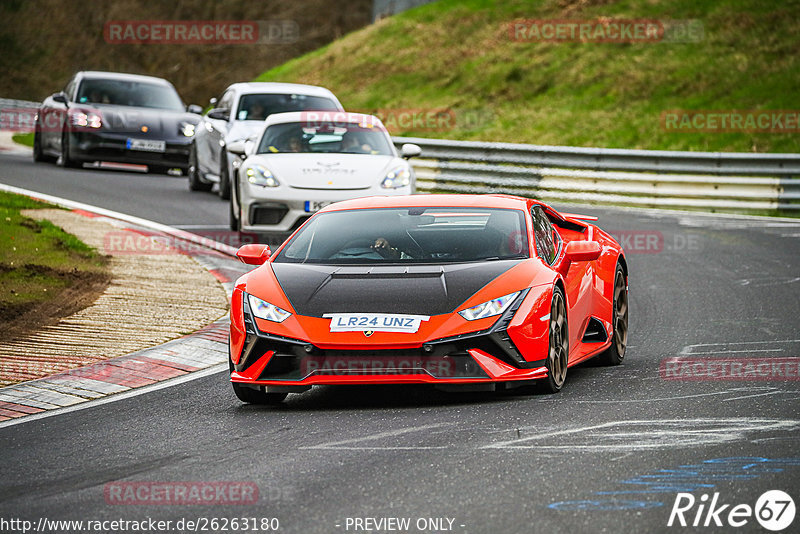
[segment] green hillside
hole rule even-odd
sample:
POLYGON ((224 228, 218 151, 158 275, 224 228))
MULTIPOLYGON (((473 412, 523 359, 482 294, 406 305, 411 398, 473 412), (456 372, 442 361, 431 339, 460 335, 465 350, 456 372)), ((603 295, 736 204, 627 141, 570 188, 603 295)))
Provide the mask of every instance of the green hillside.
POLYGON ((440 0, 351 33, 326 46, 261 74, 257 80, 302 82, 326 86, 337 94, 347 109, 384 114, 393 134, 460 139, 533 143, 537 144, 710 151, 800 152, 800 137, 796 119, 800 89, 800 1, 728 0, 510 0, 440 0), (693 42, 675 42, 675 38, 652 42, 625 43, 520 41, 510 38, 509 23, 519 19, 563 19, 596 20, 602 18, 692 22, 703 34, 693 42), (662 113, 674 110, 795 110, 794 128, 788 133, 667 131, 662 124, 662 113), (424 117, 444 117, 439 127, 404 123, 415 111, 424 117))

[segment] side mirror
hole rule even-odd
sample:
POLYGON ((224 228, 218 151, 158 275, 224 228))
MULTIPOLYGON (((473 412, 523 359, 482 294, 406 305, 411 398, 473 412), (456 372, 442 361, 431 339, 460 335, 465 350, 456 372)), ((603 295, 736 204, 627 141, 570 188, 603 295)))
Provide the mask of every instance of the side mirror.
POLYGON ((600 244, 595 241, 572 241, 567 244, 565 252, 565 258, 571 262, 588 261, 593 261, 599 258, 602 250, 600 244))
POLYGON ((406 143, 402 145, 401 150, 401 156, 406 159, 414 157, 420 156, 421 152, 421 148, 415 144, 406 143))
POLYGON ((230 116, 230 110, 223 108, 216 108, 209 111, 207 116, 212 119, 219 120, 228 121, 230 116))
POLYGON ((236 140, 226 144, 227 151, 233 154, 243 157, 247 154, 247 149, 248 149, 246 141, 242 140, 236 140))
POLYGON ((66 96, 63 92, 57 92, 52 95, 52 100, 56 102, 61 103, 66 105, 68 102, 66 96))
POLYGON ((187 106, 187 112, 200 115, 200 113, 201 115, 203 110, 201 106, 194 104, 190 104, 192 105, 187 106))
POLYGON ((237 250, 236 255, 243 263, 250 265, 263 265, 269 258, 271 254, 271 251, 268 245, 262 244, 247 244, 242 246, 237 250))

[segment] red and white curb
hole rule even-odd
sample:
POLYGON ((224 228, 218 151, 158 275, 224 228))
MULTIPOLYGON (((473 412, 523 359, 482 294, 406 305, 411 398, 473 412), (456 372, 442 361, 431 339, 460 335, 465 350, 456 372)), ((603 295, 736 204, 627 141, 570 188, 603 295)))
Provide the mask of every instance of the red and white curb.
MULTIPOLYGON (((155 347, 58 373, 42 378, 0 388, 0 428, 23 422, 116 400, 205 376, 227 369, 228 349, 228 315, 197 331, 155 347)), ((188 253, 220 281, 230 297, 235 279, 252 268, 241 263, 235 257, 235 248, 197 235, 154 222, 96 207, 10 186, 0 184, 0 190, 24 195, 67 208, 86 216, 106 218, 116 225, 135 231, 157 232, 168 237, 192 243, 188 253)))

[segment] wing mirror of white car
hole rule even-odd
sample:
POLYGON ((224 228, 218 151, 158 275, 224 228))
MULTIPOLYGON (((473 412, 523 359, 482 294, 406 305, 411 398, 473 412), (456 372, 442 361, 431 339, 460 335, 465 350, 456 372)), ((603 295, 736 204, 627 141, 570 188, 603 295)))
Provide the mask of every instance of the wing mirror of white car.
POLYGON ((401 156, 406 159, 414 157, 420 156, 421 152, 421 148, 415 144, 406 143, 402 145, 401 150, 401 156))
POLYGON ((230 110, 223 108, 216 108, 209 111, 207 115, 211 119, 227 121, 230 116, 230 110))
POLYGON ((196 104, 191 104, 187 106, 187 112, 194 114, 202 114, 203 109, 202 108, 202 107, 196 104))
POLYGON ((245 155, 247 156, 251 155, 255 153, 256 145, 256 141, 253 139, 249 138, 244 141, 245 155))
POLYGON ((247 155, 248 151, 248 146, 246 141, 242 140, 238 140, 228 143, 226 146, 227 151, 233 154, 243 157, 247 155))

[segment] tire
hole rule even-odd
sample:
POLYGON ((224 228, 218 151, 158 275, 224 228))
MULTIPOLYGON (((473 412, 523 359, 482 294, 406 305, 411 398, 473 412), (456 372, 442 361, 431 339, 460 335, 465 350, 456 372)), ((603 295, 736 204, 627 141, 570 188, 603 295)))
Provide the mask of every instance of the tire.
POLYGON ((82 168, 82 163, 71 158, 69 154, 70 150, 69 145, 69 132, 66 130, 62 130, 61 157, 61 165, 66 168, 82 168))
POLYGON ((190 144, 189 165, 187 173, 190 191, 210 191, 214 184, 210 183, 202 182, 199 177, 199 172, 197 158, 196 147, 194 143, 190 144))
POLYGON ((628 318, 629 314, 627 280, 622 267, 618 265, 615 273, 612 322, 614 329, 612 337, 611 344, 608 349, 598 356, 598 361, 604 365, 620 365, 624 359, 627 345, 628 329, 628 318))
POLYGON ((563 291, 557 285, 554 289, 551 304, 549 327, 549 348, 545 366, 549 375, 540 381, 541 385, 546 392, 553 393, 559 392, 565 383, 567 372, 569 348, 569 341, 566 303, 563 291))
POLYGON ((220 173, 220 179, 218 189, 218 194, 222 200, 230 200, 231 194, 231 183, 229 173, 227 154, 224 149, 223 149, 220 173))
POLYGON ((33 153, 33 158, 34 162, 46 162, 50 163, 55 162, 57 158, 44 154, 41 145, 41 133, 38 128, 34 130, 33 153))
POLYGON ((234 392, 239 400, 245 403, 263 405, 277 405, 284 401, 288 394, 286 393, 268 393, 263 390, 263 386, 257 389, 233 382, 232 383, 234 392))
MULTIPOLYGON (((231 192, 231 197, 229 201, 229 226, 232 231, 240 231, 241 227, 240 221, 237 215, 237 209, 234 208, 234 195, 236 195, 235 189, 231 192)), ((238 203, 238 197, 237 200, 237 205, 238 203)))

